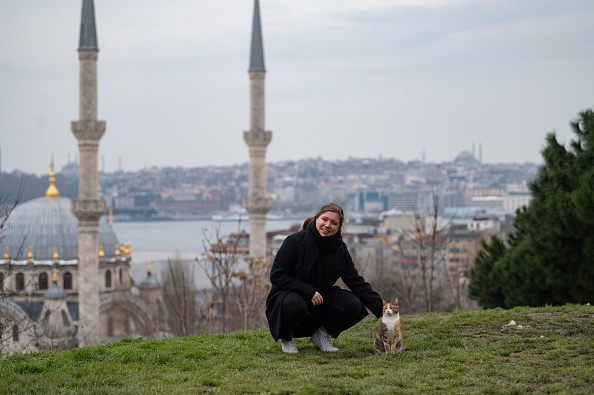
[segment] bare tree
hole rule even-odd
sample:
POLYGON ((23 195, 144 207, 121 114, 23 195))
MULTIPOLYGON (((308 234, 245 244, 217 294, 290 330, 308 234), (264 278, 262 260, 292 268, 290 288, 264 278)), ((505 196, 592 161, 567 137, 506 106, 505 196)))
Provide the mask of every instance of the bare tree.
POLYGON ((215 232, 216 239, 213 242, 210 236, 204 229, 205 251, 205 259, 197 259, 198 264, 201 266, 212 287, 212 291, 218 296, 219 300, 220 314, 216 315, 220 317, 221 325, 221 331, 224 333, 228 331, 229 305, 230 298, 235 278, 235 274, 238 270, 240 256, 238 252, 240 242, 247 237, 247 233, 242 230, 225 238, 221 237, 217 228, 215 232))
POLYGON ((394 265, 393 282, 394 294, 398 296, 402 311, 406 313, 415 313, 422 310, 418 305, 418 290, 422 288, 422 282, 417 263, 416 249, 405 246, 405 236, 400 234, 393 252, 395 256, 394 265))
POLYGON ((169 326, 177 336, 186 336, 195 333, 195 325, 197 318, 197 293, 194 281, 194 267, 186 265, 180 256, 176 256, 173 261, 168 260, 168 271, 163 286, 163 295, 165 303, 168 306, 170 314, 170 319, 169 326))
POLYGON ((198 333, 208 332, 212 333, 220 331, 220 325, 217 324, 222 320, 219 320, 221 300, 220 296, 210 288, 203 288, 198 290, 197 299, 197 320, 194 324, 195 331, 198 333))
POLYGON ((201 291, 202 299, 200 306, 201 317, 211 322, 201 322, 202 327, 216 328, 223 332, 227 332, 238 329, 251 329, 264 327, 266 321, 264 313, 265 299, 270 286, 268 278, 268 273, 271 263, 271 258, 261 258, 255 259, 247 257, 249 236, 241 227, 241 218, 238 222, 237 232, 227 236, 221 236, 217 228, 214 233, 214 239, 204 230, 205 254, 202 259, 197 260, 211 285, 210 289, 201 291))
MULTIPOLYGON (((27 316, 22 314, 22 311, 18 305, 11 300, 16 292, 9 287, 4 286, 8 283, 13 272, 12 269, 10 251, 3 248, 1 249, 4 256, 4 264, 0 266, 0 302, 3 302, 0 306, 0 356, 4 355, 8 352, 18 352, 26 349, 31 346, 34 323, 27 316), (14 349, 21 346, 22 350, 16 350, 14 349)), ((14 199, 11 203, 8 202, 10 195, 5 198, 0 190, 0 246, 3 246, 3 232, 9 225, 9 219, 12 212, 17 206, 24 189, 24 185, 22 180, 18 191, 14 199)))
POLYGON ((447 235, 443 228, 438 229, 439 219, 438 200, 437 195, 433 192, 433 208, 430 216, 423 218, 418 211, 414 211, 414 222, 411 229, 404 229, 403 237, 399 240, 397 254, 401 254, 401 263, 405 260, 412 260, 408 268, 402 267, 400 273, 407 277, 407 282, 404 289, 405 300, 413 306, 416 304, 417 289, 421 287, 424 311, 429 312, 437 310, 436 299, 442 296, 440 286, 440 276, 446 257, 445 253, 448 240, 447 235))
POLYGON ((17 206, 24 191, 24 184, 22 180, 19 187, 19 188, 14 199, 12 203, 8 203, 8 199, 10 198, 10 195, 6 197, 3 196, 2 191, 0 191, 0 245, 2 245, 2 233, 4 229, 8 224, 9 218, 12 212, 17 206))
POLYGON ((270 285, 267 274, 271 265, 271 258, 246 258, 247 267, 244 269, 239 268, 233 271, 232 276, 235 281, 231 282, 234 303, 238 310, 241 323, 241 329, 252 329, 264 327, 266 321, 264 310, 265 301, 270 285))

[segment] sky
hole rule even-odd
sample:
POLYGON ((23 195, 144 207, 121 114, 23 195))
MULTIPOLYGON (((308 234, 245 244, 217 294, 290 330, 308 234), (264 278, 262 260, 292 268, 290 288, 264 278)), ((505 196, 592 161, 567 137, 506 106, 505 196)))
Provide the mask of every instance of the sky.
MULTIPOLYGON (((471 151, 485 163, 541 163, 546 134, 555 131, 560 142, 566 144, 575 137, 568 123, 594 104, 594 1, 583 0, 260 0, 260 6, 266 68, 266 129, 273 132, 266 156, 267 162, 313 158, 344 160, 351 158, 391 158, 439 163, 453 160, 461 151, 471 151)), ((223 166, 247 163, 249 156, 242 132, 249 129, 249 61, 253 0, 143 0, 95 0, 95 11, 99 51, 98 66, 98 115, 108 125, 99 147, 99 169, 105 171, 135 171, 148 167, 186 167, 223 166)), ((78 158, 77 142, 71 131, 71 122, 78 120, 79 80, 78 46, 82 0, 20 0, 0 4, 0 170, 47 174, 52 159, 57 169, 78 158)))

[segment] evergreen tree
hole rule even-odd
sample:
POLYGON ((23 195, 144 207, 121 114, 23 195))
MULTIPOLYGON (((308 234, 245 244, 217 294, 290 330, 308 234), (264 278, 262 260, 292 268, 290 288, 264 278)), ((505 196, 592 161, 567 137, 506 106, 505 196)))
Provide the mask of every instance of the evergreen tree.
POLYGON ((498 260, 502 258, 505 253, 505 247, 503 242, 498 237, 493 237, 490 243, 485 240, 481 241, 481 250, 476 257, 475 262, 471 270, 471 276, 472 280, 469 285, 469 296, 473 299, 478 300, 483 308, 492 308, 502 306, 504 298, 502 287, 502 279, 498 278, 499 272, 493 269, 498 260))
POLYGON ((486 252, 477 258, 472 274, 470 295, 484 307, 499 306, 509 308, 520 305, 539 306, 547 304, 584 303, 593 301, 594 297, 594 111, 589 109, 580 113, 580 117, 570 124, 577 138, 571 141, 567 148, 558 142, 554 133, 549 133, 546 138, 546 145, 542 153, 544 162, 530 188, 532 195, 531 203, 527 208, 518 211, 515 221, 516 232, 509 242, 509 248, 500 251, 496 240, 484 247, 486 252))

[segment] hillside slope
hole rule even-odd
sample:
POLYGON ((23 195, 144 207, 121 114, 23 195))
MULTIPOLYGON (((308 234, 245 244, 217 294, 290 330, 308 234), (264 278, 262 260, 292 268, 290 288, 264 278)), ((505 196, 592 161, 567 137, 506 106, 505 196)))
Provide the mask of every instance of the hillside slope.
POLYGON ((372 344, 378 319, 368 318, 333 341, 340 351, 336 353, 322 353, 307 339, 296 339, 300 354, 284 355, 266 330, 244 331, 231 334, 211 334, 166 340, 126 340, 110 345, 11 357, 0 361, 0 394, 52 393, 69 394, 93 393, 98 394, 336 394, 499 394, 530 393, 587 394, 594 393, 594 307, 587 305, 568 305, 559 307, 500 309, 480 311, 402 316, 402 324, 405 352, 391 355, 375 355, 372 344), (513 320, 517 325, 507 325, 513 320))

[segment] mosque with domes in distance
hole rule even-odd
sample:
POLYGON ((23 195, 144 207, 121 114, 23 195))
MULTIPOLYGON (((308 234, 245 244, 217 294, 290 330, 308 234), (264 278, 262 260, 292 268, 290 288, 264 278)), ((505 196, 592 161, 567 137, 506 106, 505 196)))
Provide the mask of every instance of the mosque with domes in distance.
POLYGON ((0 241, 4 255, 0 262, 0 356, 21 352, 28 352, 100 344, 126 337, 167 337, 167 312, 164 307, 162 288, 156 281, 149 265, 146 278, 141 284, 135 285, 130 274, 131 250, 130 245, 120 243, 107 218, 107 205, 98 195, 98 172, 97 155, 100 140, 105 131, 105 122, 97 120, 97 67, 98 49, 93 0, 82 0, 80 39, 78 49, 80 86, 79 95, 79 121, 72 121, 72 131, 78 142, 80 162, 78 201, 61 197, 55 185, 53 163, 50 170, 49 186, 44 196, 14 207, 2 231, 0 241))
MULTIPOLYGON (((105 131, 106 123, 97 119, 97 67, 98 49, 93 0, 82 0, 81 26, 78 53, 80 74, 79 121, 72 121, 72 131, 78 142, 80 163, 78 201, 61 197, 56 187, 53 162, 50 169, 49 185, 45 196, 20 204, 10 213, 8 225, 1 229, 0 238, 3 254, 0 258, 0 356, 17 353, 78 347, 111 342, 126 337, 170 337, 168 312, 164 302, 164 292, 148 265, 146 278, 139 284, 135 284, 130 272, 131 245, 120 243, 112 227, 111 215, 107 215, 107 204, 98 194, 98 170, 97 155, 100 140, 105 131)), ((258 0, 254 0, 254 7, 249 75, 250 81, 250 130, 244 132, 244 141, 248 145, 250 158, 250 193, 244 204, 250 215, 250 257, 262 257, 266 248, 265 217, 273 202, 266 194, 265 153, 273 134, 264 127, 264 85, 265 73, 258 0)))
MULTIPOLYGON (((2 235, 3 257, 0 261, 0 282, 3 286, 3 296, 0 300, 0 325, 2 329, 2 354, 11 354, 15 352, 47 350, 57 348, 70 348, 78 346, 78 312, 80 292, 78 281, 78 221, 71 209, 71 200, 60 196, 55 186, 52 167, 46 195, 15 207, 10 216, 11 226, 4 229, 2 235)), ((131 250, 129 243, 120 243, 107 216, 103 216, 99 223, 99 237, 98 268, 100 311, 98 322, 100 341, 104 343, 130 336, 154 337, 169 336, 160 329, 165 329, 166 311, 160 286, 155 279, 149 266, 145 280, 139 284, 135 284, 130 274, 131 250)))

